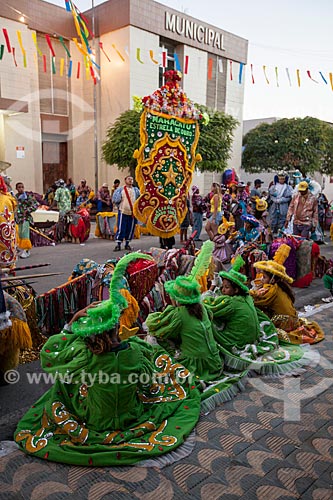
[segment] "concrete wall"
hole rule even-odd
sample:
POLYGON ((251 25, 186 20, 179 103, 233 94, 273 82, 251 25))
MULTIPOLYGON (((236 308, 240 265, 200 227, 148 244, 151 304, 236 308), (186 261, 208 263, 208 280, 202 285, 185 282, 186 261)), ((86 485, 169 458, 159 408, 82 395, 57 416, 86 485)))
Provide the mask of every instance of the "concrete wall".
POLYGON ((38 70, 35 65, 34 56, 35 50, 30 30, 24 24, 6 19, 1 19, 1 24, 7 29, 9 37, 16 49, 17 68, 14 63, 12 54, 7 52, 6 46, 1 64, 1 97, 15 101, 25 101, 28 105, 28 113, 18 113, 11 110, 3 111, 2 126, 0 130, 1 137, 0 144, 1 159, 9 162, 13 165, 6 171, 13 179, 13 184, 21 180, 29 190, 42 190, 42 171, 40 115, 38 85, 38 70), (23 57, 17 39, 17 30, 21 30, 22 43, 26 52, 27 68, 23 67, 23 57), (21 159, 16 158, 16 146, 23 146, 25 158, 21 159))

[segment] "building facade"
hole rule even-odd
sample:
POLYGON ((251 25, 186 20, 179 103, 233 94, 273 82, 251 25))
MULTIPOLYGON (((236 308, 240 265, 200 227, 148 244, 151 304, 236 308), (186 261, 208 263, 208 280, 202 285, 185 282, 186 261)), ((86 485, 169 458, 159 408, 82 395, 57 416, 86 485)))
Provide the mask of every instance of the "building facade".
MULTIPOLYGON (((244 81, 239 84, 238 77, 230 78, 230 59, 234 65, 247 62, 247 41, 235 35, 150 0, 110 0, 84 13, 96 35, 93 45, 99 67, 100 81, 95 87, 85 68, 83 58, 73 41, 76 35, 72 15, 64 9, 38 0, 16 0, 14 9, 6 3, 0 3, 0 16, 2 25, 6 30, 11 48, 16 50, 10 52, 5 37, 1 43, 5 46, 0 64, 0 159, 12 163, 7 172, 15 181, 23 181, 28 189, 42 192, 57 179, 72 177, 77 184, 83 177, 93 186, 106 182, 112 183, 115 177, 122 179, 125 174, 118 171, 117 166, 108 166, 101 159, 101 146, 105 139, 107 129, 121 113, 133 106, 132 96, 142 97, 151 93, 163 83, 162 53, 166 54, 166 67, 173 70, 178 62, 184 71, 187 60, 187 72, 183 74, 182 87, 192 101, 223 111, 235 117, 240 123, 235 132, 229 167, 240 167, 241 158, 244 81), (55 57, 51 53, 45 35, 49 34, 55 57), (70 63, 73 71, 69 76, 70 63)), ((197 172, 193 181, 206 191, 213 180, 220 180, 221 174, 201 174, 197 172)))

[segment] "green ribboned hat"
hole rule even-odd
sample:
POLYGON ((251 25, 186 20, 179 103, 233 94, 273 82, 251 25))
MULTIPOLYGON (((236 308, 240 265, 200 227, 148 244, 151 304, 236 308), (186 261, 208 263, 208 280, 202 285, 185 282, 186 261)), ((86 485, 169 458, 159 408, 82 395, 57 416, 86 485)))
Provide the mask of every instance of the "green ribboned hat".
POLYGON ((123 286, 123 277, 130 262, 137 259, 154 260, 150 255, 135 252, 124 256, 120 259, 114 269, 109 288, 110 292, 110 298, 93 308, 87 310, 87 316, 81 318, 72 324, 72 332, 80 336, 85 337, 101 334, 114 328, 118 324, 120 316, 123 310, 127 308, 128 304, 126 298, 119 292, 123 286))
POLYGON ((174 280, 166 282, 164 286, 166 291, 170 296, 173 299, 182 304, 192 304, 200 302, 201 298, 201 293, 200 286, 197 280, 205 274, 210 264, 212 253, 215 245, 210 241, 205 241, 202 246, 200 252, 195 261, 193 267, 189 276, 179 276, 174 280))
POLYGON ((221 277, 226 279, 234 283, 235 284, 244 291, 248 293, 249 293, 249 290, 246 284, 247 280, 247 277, 243 274, 239 272, 239 270, 245 263, 241 256, 237 256, 234 262, 230 271, 229 272, 225 271, 221 271, 219 274, 221 277))

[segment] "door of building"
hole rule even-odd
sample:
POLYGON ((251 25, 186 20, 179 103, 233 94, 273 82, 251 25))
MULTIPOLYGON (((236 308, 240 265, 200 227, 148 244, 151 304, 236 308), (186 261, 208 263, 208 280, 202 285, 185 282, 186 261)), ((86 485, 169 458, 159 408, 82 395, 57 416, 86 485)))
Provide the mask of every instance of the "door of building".
POLYGON ((67 182, 68 176, 67 153, 67 142, 55 142, 43 141, 42 146, 43 170, 43 189, 45 194, 47 188, 60 178, 67 182))

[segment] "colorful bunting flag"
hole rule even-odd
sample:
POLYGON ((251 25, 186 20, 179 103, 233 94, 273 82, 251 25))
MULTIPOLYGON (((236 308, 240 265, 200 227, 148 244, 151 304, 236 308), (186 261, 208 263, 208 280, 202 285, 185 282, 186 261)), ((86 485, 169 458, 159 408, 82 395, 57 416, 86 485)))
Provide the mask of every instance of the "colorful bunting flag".
POLYGON ((47 55, 43 54, 43 71, 46 72, 47 70, 47 65, 46 56, 47 55))
POLYGON ((139 62, 142 64, 143 64, 145 63, 141 60, 140 55, 140 50, 142 49, 138 48, 136 50, 136 58, 138 61, 139 62))
POLYGON ((319 73, 325 84, 328 84, 328 82, 321 71, 319 71, 319 73))
POLYGON ((0 60, 2 60, 4 52, 4 46, 5 45, 1 44, 0 49, 0 60))
POLYGON ((251 74, 252 84, 256 83, 255 82, 253 68, 253 64, 250 65, 251 70, 251 74))
POLYGON ((154 52, 153 50, 149 50, 150 58, 151 60, 154 64, 158 64, 158 62, 155 58, 154 60, 154 52))
POLYGON ((62 78, 64 71, 64 65, 65 61, 64 58, 61 58, 60 60, 60 64, 59 73, 62 78))
POLYGON ((72 74, 72 70, 73 62, 72 60, 69 60, 68 70, 67 77, 70 78, 71 78, 72 74))
POLYGON ((310 70, 307 70, 307 74, 309 78, 313 81, 318 84, 319 82, 313 78, 312 78, 310 70))
POLYGON ((223 61, 220 57, 218 60, 218 67, 219 73, 223 73, 223 61))
POLYGON ((239 72, 239 84, 243 83, 242 82, 242 77, 244 65, 244 63, 240 63, 239 72))
POLYGON ((333 75, 331 71, 329 74, 330 84, 331 84, 331 88, 333 91, 333 75))
POLYGON ((42 55, 43 55, 41 50, 39 49, 37 40, 37 36, 35 31, 32 31, 32 38, 37 51, 40 56, 42 57, 42 55))
POLYGON ((60 35, 59 40, 61 44, 65 50, 68 57, 71 58, 71 55, 68 48, 67 47, 64 41, 62 35, 61 37, 60 35))
POLYGON ((213 60, 214 59, 210 58, 208 60, 208 80, 211 80, 212 78, 213 64, 213 60))
POLYGON ((269 82, 270 83, 266 73, 266 65, 263 65, 263 70, 266 81, 266 82, 269 86, 269 82))
POLYGON ((277 87, 279 87, 278 70, 278 67, 275 67, 275 71, 276 81, 277 87))
POLYGON ((298 68, 296 71, 298 86, 299 88, 301 84, 300 75, 300 71, 298 68))
POLYGON ((24 67, 27 67, 26 56, 26 52, 23 46, 21 32, 20 30, 17 30, 17 36, 20 48, 22 53, 23 59, 23 63, 24 67))
POLYGON ((12 47, 11 49, 13 57, 14 63, 16 67, 18 66, 17 63, 15 55, 15 47, 12 47))
POLYGON ((76 78, 79 79, 80 77, 80 71, 81 65, 79 60, 77 64, 77 69, 76 78))
POLYGON ((115 44, 113 42, 112 46, 117 53, 120 58, 124 63, 125 61, 125 59, 117 48, 115 44))
POLYGON ((292 85, 291 79, 290 75, 289 70, 290 69, 286 68, 286 71, 289 82, 290 88, 292 85))
POLYGON ((51 52, 52 57, 55 57, 56 55, 51 42, 50 35, 46 34, 45 37, 48 45, 51 52))
POLYGON ((109 62, 111 62, 111 60, 105 51, 103 47, 103 43, 101 42, 99 42, 99 46, 102 52, 109 62))
POLYGON ((184 74, 188 74, 188 67, 189 61, 189 57, 187 54, 185 57, 184 73, 184 74))
POLYGON ((162 53, 162 64, 163 68, 166 68, 167 64, 167 54, 164 50, 162 53))
POLYGON ((3 28, 3 32, 5 39, 7 49, 8 53, 11 53, 11 45, 9 40, 9 36, 6 28, 3 28))
POLYGON ((181 67, 178 56, 175 52, 174 54, 174 58, 176 69, 176 70, 181 72, 181 67))
POLYGON ((233 80, 233 75, 232 66, 232 62, 230 59, 229 64, 230 76, 230 80, 233 80))

